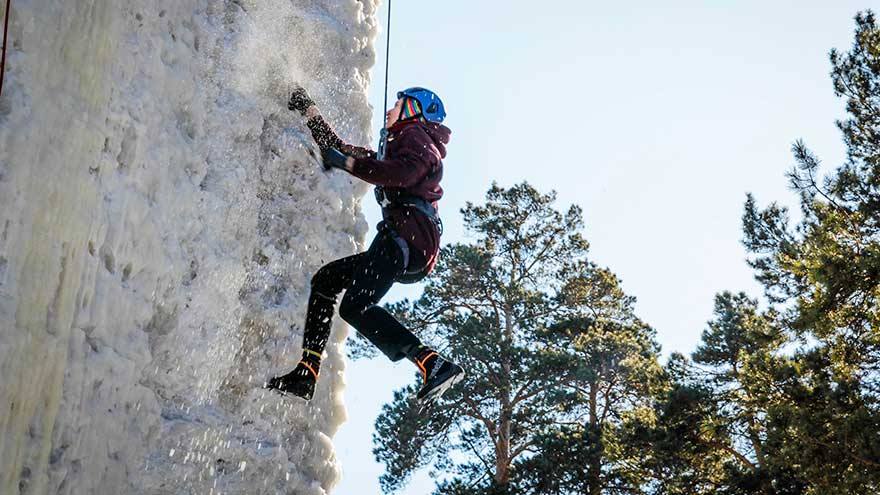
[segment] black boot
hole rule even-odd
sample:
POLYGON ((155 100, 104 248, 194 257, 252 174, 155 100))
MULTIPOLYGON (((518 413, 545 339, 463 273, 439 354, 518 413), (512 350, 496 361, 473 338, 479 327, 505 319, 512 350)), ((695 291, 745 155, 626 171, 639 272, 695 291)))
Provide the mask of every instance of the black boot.
POLYGON ((279 392, 283 395, 290 394, 309 400, 313 397, 315 386, 319 371, 319 363, 315 362, 310 362, 304 359, 297 366, 294 370, 287 374, 271 378, 264 388, 273 389, 279 392))
POLYGON ((417 394, 417 399, 424 403, 435 402, 448 389, 463 379, 465 376, 464 370, 459 366, 452 362, 445 359, 435 352, 431 350, 425 350, 421 356, 417 356, 414 361, 422 372, 424 380, 424 384, 417 394))

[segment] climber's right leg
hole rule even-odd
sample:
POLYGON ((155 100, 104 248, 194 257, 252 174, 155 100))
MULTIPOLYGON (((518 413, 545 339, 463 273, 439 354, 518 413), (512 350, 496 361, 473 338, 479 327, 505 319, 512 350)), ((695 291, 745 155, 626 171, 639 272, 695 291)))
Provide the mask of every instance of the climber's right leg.
POLYGON ((320 269, 312 278, 304 334, 302 357, 296 368, 290 373, 270 379, 266 386, 284 393, 290 393, 308 400, 312 397, 320 370, 321 357, 331 331, 334 308, 338 294, 351 285, 356 267, 361 263, 366 253, 361 253, 331 262, 320 269))
POLYGON ((338 295, 344 290, 351 286, 356 269, 363 261, 368 253, 361 253, 331 262, 319 269, 312 279, 305 326, 303 347, 305 356, 307 350, 315 352, 319 355, 323 352, 330 334, 334 309, 338 295))
POLYGON ((405 269, 405 258, 400 246, 387 231, 380 230, 360 264, 356 268, 351 285, 348 289, 339 306, 339 315, 392 361, 401 360, 421 345, 420 340, 383 307, 378 304, 405 269))

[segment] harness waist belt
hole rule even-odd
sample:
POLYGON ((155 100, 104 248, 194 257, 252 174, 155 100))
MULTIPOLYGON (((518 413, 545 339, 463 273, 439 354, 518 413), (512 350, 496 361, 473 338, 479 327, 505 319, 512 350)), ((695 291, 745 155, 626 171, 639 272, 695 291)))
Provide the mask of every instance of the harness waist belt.
POLYGON ((413 207, 428 217, 435 224, 442 236, 443 228, 439 213, 432 203, 418 196, 398 194, 393 198, 388 195, 382 187, 375 187, 375 194, 377 201, 382 208, 383 216, 383 220, 386 216, 386 209, 397 207, 413 207))

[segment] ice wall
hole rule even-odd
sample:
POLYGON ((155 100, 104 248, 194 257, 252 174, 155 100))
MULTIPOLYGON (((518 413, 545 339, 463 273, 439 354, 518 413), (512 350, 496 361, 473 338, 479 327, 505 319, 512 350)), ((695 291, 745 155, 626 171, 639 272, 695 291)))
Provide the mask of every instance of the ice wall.
POLYGON ((346 329, 335 327, 316 397, 308 404, 261 391, 260 386, 270 374, 288 370, 298 359, 309 277, 325 261, 357 251, 367 229, 358 205, 365 189, 341 174, 324 174, 302 118, 286 110, 286 95, 294 79, 307 87, 343 136, 356 144, 369 144, 368 70, 373 63, 377 0, 15 0, 12 7, 6 80, 0 102, 0 494, 111 494, 256 493, 325 494, 339 476, 330 439, 344 418, 341 344, 346 329))

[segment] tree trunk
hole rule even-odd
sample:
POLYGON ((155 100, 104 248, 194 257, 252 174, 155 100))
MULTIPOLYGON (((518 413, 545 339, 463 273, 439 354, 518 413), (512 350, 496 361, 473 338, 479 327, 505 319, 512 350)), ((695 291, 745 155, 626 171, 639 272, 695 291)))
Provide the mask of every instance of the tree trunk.
MULTIPOLYGON (((512 365, 508 352, 502 352, 501 359, 502 370, 500 396, 500 402, 501 406, 498 427, 498 440, 496 446, 496 470, 494 479, 496 486, 504 493, 510 481, 510 449, 511 441, 510 437, 512 412, 511 401, 511 371, 512 365)), ((513 325, 509 308, 505 308, 505 318, 504 341, 511 344, 513 337, 513 325)))
POLYGON ((766 462, 760 437, 759 428, 753 412, 750 411, 747 413, 749 426, 748 427, 750 441, 757 460, 758 467, 762 469, 766 466, 766 462))
MULTIPOLYGON (((764 454, 763 447, 760 437, 760 427, 757 422, 755 412, 751 410, 747 412, 748 429, 748 433, 751 444, 756 457, 758 470, 763 474, 766 467, 766 459, 764 454)), ((761 483, 764 493, 768 495, 775 495, 775 491, 768 476, 764 475, 761 479, 761 483)))
POLYGON ((598 384, 594 382, 590 384, 589 395, 589 434, 593 443, 591 456, 587 468, 588 495, 600 495, 601 491, 601 466, 602 462, 601 451, 601 430, 598 418, 598 384))
POLYGON ((509 469, 510 465, 510 423, 509 414, 502 410, 499 428, 498 444, 496 450, 496 464, 495 483, 500 487, 506 487, 509 482, 510 474, 509 469))
MULTIPOLYGON (((766 461, 760 436, 760 427, 756 418, 757 413, 749 407, 745 411, 747 426, 747 434, 756 458, 756 464, 752 469, 762 475, 766 466, 766 461)), ((762 476, 761 481, 762 491, 768 495, 774 495, 775 492, 770 481, 766 476, 762 476)), ((743 383, 738 367, 737 362, 733 362, 732 367, 734 378, 738 383, 743 383)), ((745 400, 750 403, 754 401, 751 394, 746 391, 745 400)))

